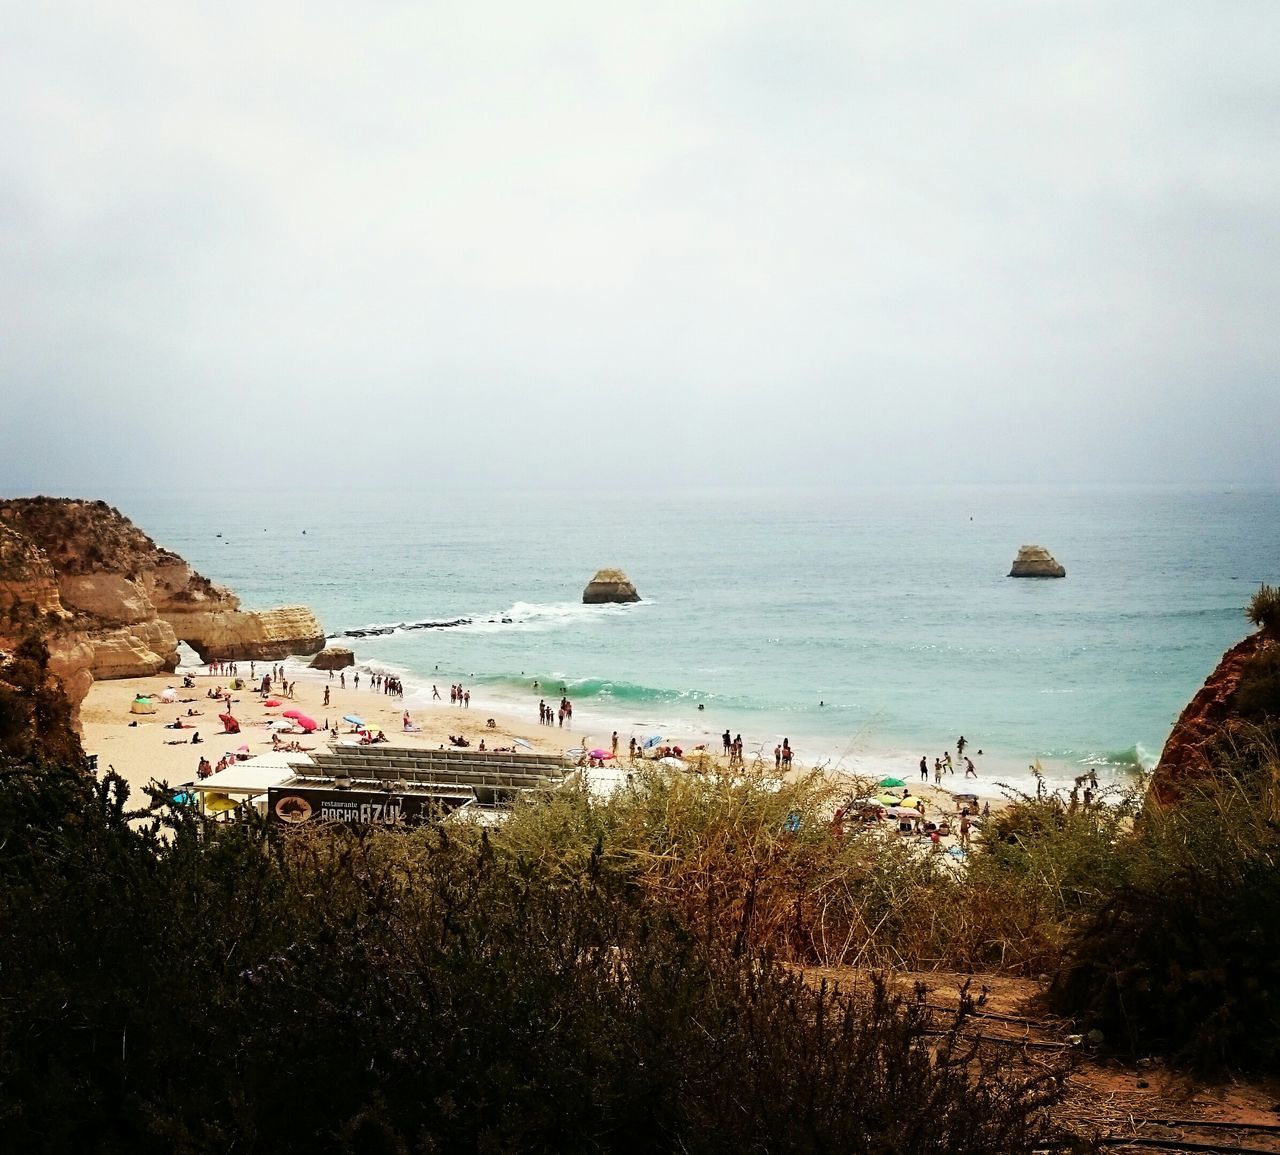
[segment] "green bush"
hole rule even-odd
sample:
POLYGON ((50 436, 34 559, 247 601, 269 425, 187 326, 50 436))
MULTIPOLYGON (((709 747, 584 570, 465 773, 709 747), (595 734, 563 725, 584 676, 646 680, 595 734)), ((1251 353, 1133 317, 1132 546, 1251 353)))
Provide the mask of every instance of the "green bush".
MULTIPOLYGON (((611 858, 603 829, 585 854, 545 858, 495 846, 484 831, 355 832, 344 829, 301 830, 270 839, 262 827, 207 824, 182 809, 130 812, 127 788, 113 775, 98 784, 73 771, 7 764, 0 767, 0 1125, 12 1150, 133 1152, 280 1151, 771 1151, 802 1148, 864 1152, 943 1150, 1000 1153, 1029 1151, 1054 1138, 1044 1112, 1059 1092, 1050 1072, 1030 1076, 967 1052, 956 1029, 937 1037, 921 1004, 891 997, 879 983, 857 993, 810 987, 768 953, 687 925, 679 907, 637 882, 635 863, 611 858)), ((584 821, 579 847, 605 819, 571 799, 544 815, 552 825, 584 821)))
POLYGON ((1195 784, 1174 810, 1148 810, 1124 850, 1124 878, 1097 911, 1077 928, 1070 945, 1069 962, 1052 986, 1051 1001, 1059 1008, 1101 1028, 1116 1048, 1138 1054, 1159 1053, 1201 1071, 1280 1069, 1280 785, 1275 750, 1255 747, 1239 751, 1234 764, 1214 779, 1195 784))
POLYGON ((1246 616, 1251 623, 1270 636, 1275 637, 1280 636, 1280 588, 1263 583, 1252 597, 1246 609, 1246 616))
POLYGON ((1280 720, 1280 646, 1271 645, 1252 655, 1245 664, 1235 693, 1234 705, 1237 713, 1245 720, 1257 724, 1263 725, 1280 720))

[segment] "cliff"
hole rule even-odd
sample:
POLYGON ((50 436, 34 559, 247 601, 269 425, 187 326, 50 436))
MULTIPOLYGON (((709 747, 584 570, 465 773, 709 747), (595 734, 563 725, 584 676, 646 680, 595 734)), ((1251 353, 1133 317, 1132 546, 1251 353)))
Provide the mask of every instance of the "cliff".
POLYGON ((106 503, 38 497, 0 501, 0 647, 11 649, 30 636, 42 638, 49 650, 48 669, 60 679, 75 710, 94 680, 150 675, 177 667, 177 642, 186 641, 204 661, 215 659, 276 661, 292 654, 311 654, 324 647, 324 630, 311 612, 300 605, 263 611, 242 611, 237 596, 192 569, 179 555, 159 546, 127 518, 106 503))
POLYGON ((1172 805, 1181 797, 1187 784, 1211 776, 1217 768, 1216 751, 1246 724, 1238 709, 1238 693, 1242 679, 1255 656, 1276 645, 1260 632, 1249 635, 1226 652, 1217 666, 1180 715, 1165 744, 1151 782, 1150 793, 1153 800, 1162 805, 1172 805))

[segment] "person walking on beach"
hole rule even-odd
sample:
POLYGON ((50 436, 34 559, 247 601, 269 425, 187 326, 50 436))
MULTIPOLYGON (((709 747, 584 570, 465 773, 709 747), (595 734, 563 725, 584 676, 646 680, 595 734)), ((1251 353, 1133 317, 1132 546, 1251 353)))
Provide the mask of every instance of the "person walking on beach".
POLYGON ((966 756, 964 759, 965 765, 965 778, 978 778, 974 764, 970 758, 966 756))
POLYGON ((781 770, 782 750, 780 745, 775 745, 775 770, 781 770))
POLYGON ((936 786, 941 786, 943 772, 941 760, 935 757, 934 768, 934 781, 936 786))
POLYGON ((929 774, 927 760, 926 756, 922 756, 920 760, 919 767, 921 781, 927 783, 929 774))
POLYGON ((950 751, 944 751, 943 760, 944 771, 948 774, 953 773, 953 769, 950 751))
POLYGON ((441 700, 441 696, 437 686, 433 683, 432 690, 433 696, 433 700, 441 700))
POLYGON ((616 729, 612 734, 611 744, 612 752, 616 758, 618 750, 619 737, 616 729))

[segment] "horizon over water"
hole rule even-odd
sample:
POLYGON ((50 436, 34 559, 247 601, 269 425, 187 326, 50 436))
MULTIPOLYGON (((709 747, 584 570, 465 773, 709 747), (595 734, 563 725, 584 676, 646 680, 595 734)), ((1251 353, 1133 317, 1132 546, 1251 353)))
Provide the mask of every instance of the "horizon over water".
POLYGON ((788 737, 802 766, 823 760, 848 769, 908 776, 965 735, 987 788, 997 779, 1027 787, 1027 765, 1039 758, 1051 782, 1067 782, 1090 765, 1112 778, 1155 760, 1175 718, 1229 646, 1251 630, 1242 609, 1260 582, 1280 579, 1280 488, 1212 486, 981 486, 864 488, 827 492, 767 490, 650 494, 556 493, 120 491, 106 498, 152 537, 254 608, 302 602, 314 609, 330 634, 372 626, 471 618, 471 625, 331 641, 354 649, 358 663, 401 673, 410 684, 407 705, 429 698, 431 683, 466 682, 476 707, 514 710, 537 722, 536 677, 552 699, 563 682, 575 704, 575 731, 605 740, 611 722, 623 738, 660 733, 717 746, 722 729, 742 733, 749 752, 788 737), (632 606, 583 607, 580 592, 598 567, 626 570, 644 601, 632 606), (1006 577, 1020 545, 1046 546, 1068 570, 1061 581, 1006 577))

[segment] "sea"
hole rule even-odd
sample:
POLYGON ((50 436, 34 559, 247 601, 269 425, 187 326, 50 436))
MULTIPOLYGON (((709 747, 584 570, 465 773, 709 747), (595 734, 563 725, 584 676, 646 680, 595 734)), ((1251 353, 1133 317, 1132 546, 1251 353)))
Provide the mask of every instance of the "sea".
POLYGON ((1121 784, 1154 763, 1175 719, 1227 648, 1250 630, 1242 609, 1260 583, 1280 581, 1280 489, 1242 487, 938 487, 628 493, 622 460, 612 489, 532 487, 518 491, 170 489, 120 492, 110 500, 160 544, 177 551, 203 574, 237 591, 246 609, 304 602, 318 614, 334 644, 350 646, 361 668, 400 674, 410 708, 458 682, 472 691, 472 713, 490 708, 536 717, 538 700, 566 695, 574 702, 574 738, 662 737, 717 748, 726 729, 771 761, 774 745, 787 737, 800 764, 911 778, 922 755, 932 762, 964 735, 982 781, 1029 789, 1036 765, 1052 786, 1090 770, 1121 784), (643 598, 633 605, 583 606, 582 587, 603 566, 623 568, 643 598), (1046 546, 1067 569, 1063 580, 1007 577, 1020 545, 1046 546))

